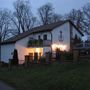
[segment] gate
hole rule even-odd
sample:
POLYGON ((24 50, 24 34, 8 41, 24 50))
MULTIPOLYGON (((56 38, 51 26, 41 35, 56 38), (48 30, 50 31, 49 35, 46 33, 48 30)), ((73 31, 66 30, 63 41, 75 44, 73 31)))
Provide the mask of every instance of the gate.
POLYGON ((82 60, 89 60, 90 58, 90 49, 88 50, 82 49, 84 50, 80 50, 79 53, 79 59, 82 60))

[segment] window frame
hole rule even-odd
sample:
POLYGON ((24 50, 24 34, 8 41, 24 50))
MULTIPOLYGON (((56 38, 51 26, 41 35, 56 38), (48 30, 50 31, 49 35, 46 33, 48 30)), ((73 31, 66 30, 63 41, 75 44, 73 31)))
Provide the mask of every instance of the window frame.
POLYGON ((47 40, 47 34, 44 34, 43 36, 43 40, 47 40))

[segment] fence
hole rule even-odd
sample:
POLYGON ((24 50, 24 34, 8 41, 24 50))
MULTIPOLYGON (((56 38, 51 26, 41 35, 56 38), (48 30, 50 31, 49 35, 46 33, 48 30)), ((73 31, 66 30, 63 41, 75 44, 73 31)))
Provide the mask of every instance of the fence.
POLYGON ((86 50, 88 49, 76 49, 74 50, 73 51, 73 58, 74 62, 86 60, 90 60, 90 49, 86 50))

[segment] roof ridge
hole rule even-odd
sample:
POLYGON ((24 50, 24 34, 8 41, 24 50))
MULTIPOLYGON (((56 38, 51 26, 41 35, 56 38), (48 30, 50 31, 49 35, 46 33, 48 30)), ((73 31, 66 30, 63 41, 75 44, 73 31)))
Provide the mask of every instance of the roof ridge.
POLYGON ((48 24, 44 25, 37 26, 32 28, 29 30, 22 33, 16 35, 5 40, 6 41, 10 39, 21 35, 31 31, 33 32, 35 28, 36 29, 39 28, 50 25, 62 22, 65 22, 67 20, 61 20, 63 21, 59 21, 48 24))
MULTIPOLYGON (((27 36, 34 33, 44 32, 48 32, 59 26, 63 25, 64 23, 69 22, 77 29, 77 27, 75 27, 75 25, 69 20, 62 20, 64 21, 60 21, 53 23, 45 25, 38 26, 31 29, 23 33, 21 33, 18 35, 16 35, 8 39, 1 43, 3 44, 14 43, 19 40, 26 37, 27 36)), ((81 34, 83 33, 78 30, 81 34)))

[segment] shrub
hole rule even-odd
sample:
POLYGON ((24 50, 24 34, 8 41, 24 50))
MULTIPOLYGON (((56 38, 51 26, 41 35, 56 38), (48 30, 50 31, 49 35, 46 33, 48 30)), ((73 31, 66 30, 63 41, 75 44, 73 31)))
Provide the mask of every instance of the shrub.
POLYGON ((41 64, 45 64, 46 62, 46 58, 45 57, 41 57, 40 60, 40 61, 41 64))
POLYGON ((2 61, 0 61, 0 67, 8 67, 8 63, 6 63, 2 61))
POLYGON ((65 52, 63 53, 64 57, 64 60, 73 60, 73 53, 69 52, 65 52))
POLYGON ((66 61, 70 61, 73 60, 73 53, 72 52, 60 51, 58 48, 56 51, 56 60, 59 61, 64 61, 62 60, 66 61))
POLYGON ((61 53, 60 49, 57 48, 56 51, 56 60, 60 62, 61 60, 61 55, 62 51, 61 53))
POLYGON ((52 53, 51 52, 47 52, 45 56, 46 56, 46 63, 49 64, 51 63, 52 53))
POLYGON ((11 64, 16 65, 18 65, 18 53, 16 49, 14 49, 13 56, 13 60, 12 58, 11 64))
POLYGON ((30 65, 29 56, 30 55, 26 55, 25 58, 25 64, 24 62, 25 67, 28 67, 30 65))

